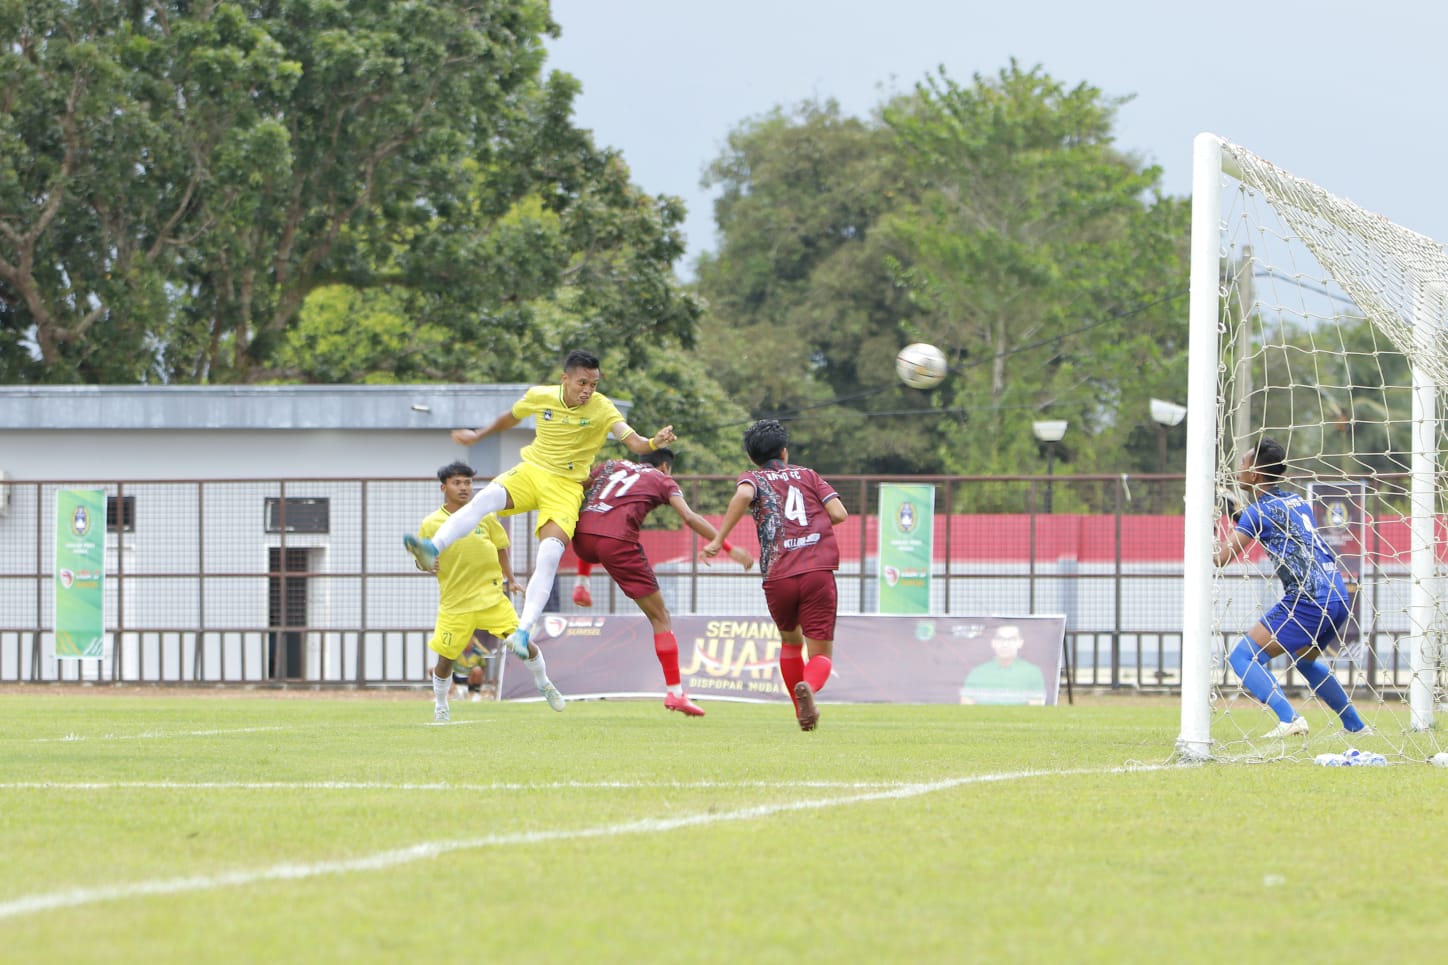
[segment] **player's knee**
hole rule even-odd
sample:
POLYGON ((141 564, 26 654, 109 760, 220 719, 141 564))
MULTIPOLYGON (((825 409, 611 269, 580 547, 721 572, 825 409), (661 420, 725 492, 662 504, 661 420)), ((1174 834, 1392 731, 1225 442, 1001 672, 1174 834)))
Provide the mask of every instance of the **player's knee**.
POLYGON ((1243 636, 1229 655, 1229 663, 1239 677, 1244 676, 1252 663, 1257 660, 1261 651, 1249 637, 1243 636))

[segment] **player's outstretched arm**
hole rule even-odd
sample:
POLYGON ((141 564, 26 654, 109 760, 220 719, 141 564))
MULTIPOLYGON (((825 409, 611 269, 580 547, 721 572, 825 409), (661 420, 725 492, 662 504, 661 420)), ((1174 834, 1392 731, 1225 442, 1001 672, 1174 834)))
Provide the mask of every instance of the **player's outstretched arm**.
MULTIPOLYGON (((676 494, 671 497, 670 504, 688 527, 709 542, 720 535, 709 521, 692 510, 681 495, 676 494)), ((730 546, 727 540, 720 537, 720 548, 747 570, 753 566, 755 560, 748 552, 738 547, 730 546)), ((713 557, 704 557, 704 562, 708 563, 713 557)))
POLYGON ((615 436, 632 452, 641 454, 663 448, 676 441, 677 437, 673 431, 672 426, 666 426, 660 429, 652 437, 644 437, 624 423, 617 423, 614 427, 615 436))
POLYGON ((484 428, 468 428, 451 430, 451 438, 457 443, 463 445, 471 445, 485 437, 516 426, 521 422, 510 410, 505 412, 490 425, 484 428))
POLYGON ((747 511, 754 497, 755 489, 750 483, 740 483, 727 508, 716 535, 701 551, 701 555, 711 559, 720 552, 724 540, 747 511))

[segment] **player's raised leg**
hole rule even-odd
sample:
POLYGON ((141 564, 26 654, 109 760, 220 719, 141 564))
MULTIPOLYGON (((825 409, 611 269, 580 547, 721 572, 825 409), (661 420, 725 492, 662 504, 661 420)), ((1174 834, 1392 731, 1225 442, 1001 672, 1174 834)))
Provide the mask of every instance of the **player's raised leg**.
POLYGON ((414 558, 420 568, 430 571, 441 553, 458 538, 474 531, 486 515, 508 508, 511 504, 507 490, 496 481, 490 483, 450 516, 429 540, 409 534, 404 536, 404 547, 414 558))
POLYGON ((519 628, 507 641, 517 656, 524 657, 528 652, 532 629, 540 619, 548 600, 552 593, 558 565, 562 558, 567 538, 557 524, 550 521, 540 529, 540 537, 534 569, 529 579, 525 593, 519 628))

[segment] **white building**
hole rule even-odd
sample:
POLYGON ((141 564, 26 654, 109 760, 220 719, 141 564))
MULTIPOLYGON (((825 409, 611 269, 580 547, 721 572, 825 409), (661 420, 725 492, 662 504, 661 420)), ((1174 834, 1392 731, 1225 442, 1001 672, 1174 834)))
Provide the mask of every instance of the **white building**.
MULTIPOLYGON (((289 386, 0 386, 0 645, 0 679, 29 679, 51 652, 56 492, 69 488, 105 489, 107 499, 106 621, 119 643, 121 677, 195 679, 255 679, 279 676, 346 681, 420 679, 420 630, 430 627, 437 597, 413 570, 399 540, 440 504, 436 469, 459 458, 487 477, 513 464, 533 434, 532 419, 465 449, 450 440, 450 428, 488 425, 510 408, 527 385, 289 386)), ((512 523, 523 554, 529 553, 527 519, 512 523)))
POLYGON ((485 426, 507 410, 527 385, 264 386, 0 386, 0 470, 13 480, 143 480, 426 477, 444 463, 466 457, 482 475, 492 475, 511 464, 532 435, 532 420, 464 451, 449 439, 448 430, 461 426, 485 426))

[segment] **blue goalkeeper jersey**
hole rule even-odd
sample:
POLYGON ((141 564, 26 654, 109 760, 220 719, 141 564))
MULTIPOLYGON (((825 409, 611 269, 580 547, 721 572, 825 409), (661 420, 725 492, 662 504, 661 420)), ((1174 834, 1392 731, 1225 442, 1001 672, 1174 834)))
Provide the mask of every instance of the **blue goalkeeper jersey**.
POLYGON ((1318 533, 1310 504, 1300 495, 1279 490, 1268 493, 1244 509, 1238 521, 1237 528, 1260 543, 1264 547, 1275 566, 1284 591, 1284 598, 1310 599, 1325 606, 1333 598, 1346 600, 1347 594, 1334 553, 1318 533))

